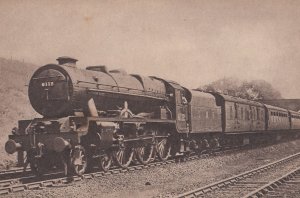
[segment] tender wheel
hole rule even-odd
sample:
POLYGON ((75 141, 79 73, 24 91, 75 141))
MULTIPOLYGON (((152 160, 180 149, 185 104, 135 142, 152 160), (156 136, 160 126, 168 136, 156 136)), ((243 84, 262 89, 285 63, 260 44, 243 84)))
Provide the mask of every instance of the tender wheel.
POLYGON ((171 147, 169 143, 167 138, 162 138, 164 139, 159 140, 156 147, 157 154, 158 158, 162 161, 166 161, 170 156, 171 147))
POLYGON ((85 173, 87 166, 87 158, 85 150, 82 146, 78 146, 72 151, 71 160, 71 165, 73 169, 75 174, 79 175, 83 175, 85 173))
POLYGON ((119 167, 123 168, 127 168, 130 164, 133 158, 134 152, 132 148, 130 147, 125 147, 123 148, 119 148, 119 150, 113 152, 113 156, 116 163, 119 167))
POLYGON ((140 146, 135 149, 136 157, 139 162, 144 165, 148 164, 153 158, 155 151, 155 146, 151 143, 145 143, 144 145, 140 146))
POLYGON ((102 170, 105 172, 107 172, 111 166, 112 162, 112 158, 111 154, 106 154, 102 156, 99 158, 99 166, 101 169, 102 170))

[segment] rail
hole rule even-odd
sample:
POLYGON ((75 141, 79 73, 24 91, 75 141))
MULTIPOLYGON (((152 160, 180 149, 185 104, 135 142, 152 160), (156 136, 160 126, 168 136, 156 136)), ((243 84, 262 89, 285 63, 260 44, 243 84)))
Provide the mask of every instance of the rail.
POLYGON ((268 164, 246 172, 233 176, 217 182, 210 184, 200 188, 198 188, 176 196, 176 198, 189 198, 202 196, 217 189, 219 189, 233 184, 237 182, 252 176, 258 173, 260 173, 270 169, 279 165, 290 161, 299 157, 300 157, 300 152, 284 158, 268 164))
POLYGON ((299 174, 300 173, 300 169, 299 167, 282 176, 276 179, 261 187, 249 193, 242 198, 254 198, 261 197, 267 194, 272 191, 274 191, 274 189, 279 187, 281 185, 287 182, 288 181, 297 174, 299 174))

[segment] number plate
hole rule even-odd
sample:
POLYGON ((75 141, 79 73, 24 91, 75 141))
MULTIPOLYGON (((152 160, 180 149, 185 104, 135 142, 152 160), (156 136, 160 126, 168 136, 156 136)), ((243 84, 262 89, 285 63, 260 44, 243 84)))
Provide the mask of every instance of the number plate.
POLYGON ((41 86, 44 87, 50 87, 54 86, 54 82, 52 82, 48 81, 50 82, 45 82, 41 83, 41 86))

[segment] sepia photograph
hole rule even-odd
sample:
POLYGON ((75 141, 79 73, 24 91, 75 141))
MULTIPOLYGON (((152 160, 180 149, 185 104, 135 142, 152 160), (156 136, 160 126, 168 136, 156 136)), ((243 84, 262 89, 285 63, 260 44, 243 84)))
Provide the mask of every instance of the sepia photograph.
POLYGON ((57 197, 78 198, 241 198, 300 198, 300 1, 293 0, 78 0, 0 0, 0 193, 0 197, 7 198, 22 197, 49 198, 57 197))

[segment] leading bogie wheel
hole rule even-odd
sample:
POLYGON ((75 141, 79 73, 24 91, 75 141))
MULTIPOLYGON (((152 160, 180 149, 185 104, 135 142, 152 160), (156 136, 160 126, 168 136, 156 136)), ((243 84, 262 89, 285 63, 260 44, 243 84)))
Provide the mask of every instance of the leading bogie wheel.
POLYGON ((38 176, 42 176, 45 172, 45 168, 43 163, 42 163, 40 159, 36 159, 38 160, 34 160, 29 163, 30 165, 31 170, 34 174, 38 176))
POLYGON ((87 156, 85 150, 82 146, 76 146, 73 150, 71 156, 71 165, 73 170, 75 174, 79 175, 79 176, 84 174, 87 168, 87 156))
POLYGON ((35 175, 40 176, 41 176, 47 171, 49 164, 46 160, 45 156, 39 157, 35 157, 35 153, 31 152, 28 152, 27 154, 26 165, 23 166, 27 166, 29 164, 31 170, 35 175))
POLYGON ((156 150, 158 158, 162 161, 166 161, 170 156, 171 146, 169 143, 168 139, 166 138, 161 138, 163 139, 159 139, 156 146, 156 150))

